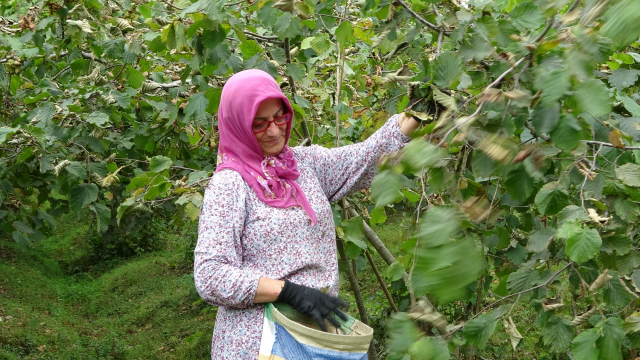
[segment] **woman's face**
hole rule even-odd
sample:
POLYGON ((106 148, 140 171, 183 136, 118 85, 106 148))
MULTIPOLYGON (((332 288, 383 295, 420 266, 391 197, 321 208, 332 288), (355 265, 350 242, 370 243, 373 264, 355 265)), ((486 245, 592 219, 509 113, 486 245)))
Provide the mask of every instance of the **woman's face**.
MULTIPOLYGON (((274 156, 280 153, 285 144, 285 135, 287 124, 278 126, 273 122, 268 125, 267 130, 254 134, 261 148, 264 156, 274 156)), ((275 118, 282 115, 287 111, 280 98, 270 98, 262 101, 259 106, 254 117, 253 124, 256 124, 267 121, 271 121, 275 118)))

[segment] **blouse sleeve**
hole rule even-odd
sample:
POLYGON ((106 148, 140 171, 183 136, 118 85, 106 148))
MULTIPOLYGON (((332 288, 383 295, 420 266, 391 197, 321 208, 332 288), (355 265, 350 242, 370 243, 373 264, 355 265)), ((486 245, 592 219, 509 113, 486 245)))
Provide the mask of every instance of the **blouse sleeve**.
POLYGON ((308 166, 313 170, 330 202, 336 201, 343 196, 356 191, 370 187, 373 178, 377 173, 377 160, 381 155, 395 151, 403 147, 411 138, 401 133, 398 123, 398 115, 394 115, 378 130, 366 140, 361 143, 330 149, 315 145, 307 147, 295 147, 294 150, 297 160, 308 166))
POLYGON ((252 305, 257 289, 260 274, 243 269, 242 245, 241 240, 243 232, 246 213, 247 194, 244 182, 239 174, 231 170, 226 170, 215 174, 205 192, 200 212, 198 232, 198 241, 195 249, 194 272, 194 278, 197 291, 204 300, 210 304, 241 308, 245 308, 252 305))

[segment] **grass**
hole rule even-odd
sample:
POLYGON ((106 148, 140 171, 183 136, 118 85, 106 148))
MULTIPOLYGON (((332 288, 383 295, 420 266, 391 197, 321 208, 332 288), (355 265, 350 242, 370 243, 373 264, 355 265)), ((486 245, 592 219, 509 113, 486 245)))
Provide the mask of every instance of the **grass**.
MULTIPOLYGON (((89 223, 68 216, 58 223, 55 234, 27 251, 20 251, 12 239, 0 239, 0 356, 0 360, 13 359, 209 359, 211 338, 216 308, 201 301, 194 287, 191 268, 183 264, 190 248, 188 237, 166 227, 160 233, 164 245, 161 250, 126 259, 115 259, 96 263, 88 239, 93 229, 88 229, 89 223)), ((539 342, 540 330, 532 326, 538 314, 527 304, 521 301, 514 306, 512 317, 524 338, 520 348, 513 354, 508 337, 500 320, 485 350, 479 354, 486 358, 542 359, 546 353, 539 342)), ((358 278, 369 318, 375 330, 378 350, 382 349, 386 340, 386 322, 391 314, 388 302, 367 260, 363 257, 358 260, 358 278)), ((389 213, 387 222, 372 227, 392 253, 398 256, 402 255, 403 233, 401 223, 405 215, 399 212, 389 213)), ((358 319, 357 306, 346 277, 341 273, 341 296, 352 304, 349 313, 358 319)), ((409 301, 403 291, 397 291, 385 280, 399 307, 406 310, 409 301)), ((374 263, 384 278, 388 266, 373 250, 374 263)))
POLYGON ((178 266, 186 245, 183 236, 166 234, 166 249, 126 260, 114 261, 98 269, 86 262, 90 259, 86 238, 88 225, 71 218, 61 221, 57 234, 25 252, 19 250, 9 241, 0 242, 0 331, 0 359, 185 359, 210 359, 210 343, 216 309, 202 302, 195 289, 190 269, 178 266))

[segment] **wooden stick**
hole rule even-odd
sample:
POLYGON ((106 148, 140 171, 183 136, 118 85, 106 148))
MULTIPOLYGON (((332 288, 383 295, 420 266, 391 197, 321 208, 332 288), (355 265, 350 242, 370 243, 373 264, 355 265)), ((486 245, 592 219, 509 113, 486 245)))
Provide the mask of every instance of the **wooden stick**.
POLYGON ((388 300, 390 305, 394 312, 398 313, 399 311, 385 284, 385 283, 378 270, 374 262, 373 263, 373 259, 368 250, 365 250, 365 253, 373 270, 384 293, 388 300))

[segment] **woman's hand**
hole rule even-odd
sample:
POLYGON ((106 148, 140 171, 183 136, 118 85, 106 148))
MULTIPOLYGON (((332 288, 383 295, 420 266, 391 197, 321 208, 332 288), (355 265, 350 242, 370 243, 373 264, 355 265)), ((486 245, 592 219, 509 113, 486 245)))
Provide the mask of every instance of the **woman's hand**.
POLYGON ((304 286, 298 285, 285 280, 285 284, 281 292, 276 301, 287 303, 300 313, 308 315, 312 317, 323 331, 327 331, 325 320, 333 324, 338 329, 340 325, 334 316, 340 317, 344 321, 348 320, 346 316, 338 307, 348 308, 349 304, 339 298, 328 295, 318 290, 304 286))
POLYGON ((414 117, 409 117, 404 114, 406 113, 401 113, 398 119, 398 124, 402 133, 407 136, 410 136, 411 133, 419 127, 420 123, 413 118, 414 117))

